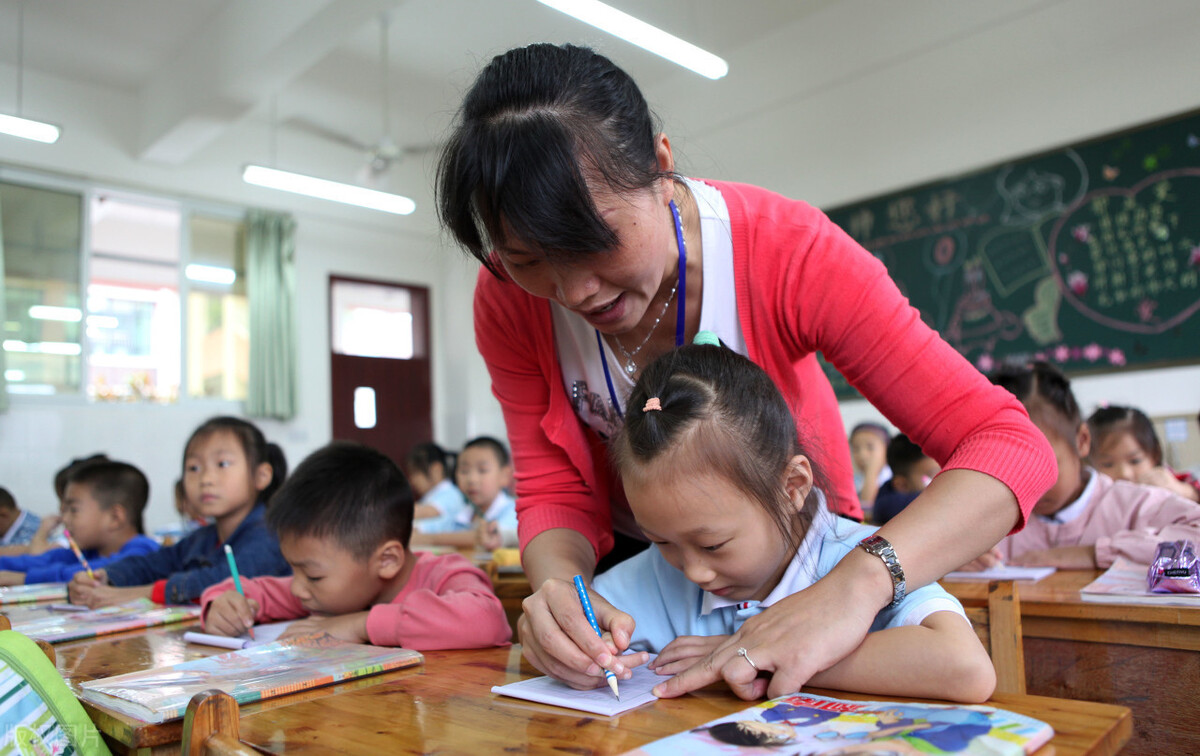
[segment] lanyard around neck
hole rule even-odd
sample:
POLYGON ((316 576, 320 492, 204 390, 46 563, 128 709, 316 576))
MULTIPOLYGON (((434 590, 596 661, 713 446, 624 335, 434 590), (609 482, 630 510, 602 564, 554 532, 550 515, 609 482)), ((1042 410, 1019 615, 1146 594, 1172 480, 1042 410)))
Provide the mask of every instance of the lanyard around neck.
MULTIPOLYGON (((676 234, 678 254, 677 295, 677 309, 675 347, 683 347, 685 335, 686 305, 686 245, 683 232, 681 217, 675 202, 671 200, 669 204, 673 219, 676 234)), ((596 329, 596 338, 602 366, 611 401, 618 416, 623 419, 623 413, 615 389, 607 359, 601 333, 596 329)))

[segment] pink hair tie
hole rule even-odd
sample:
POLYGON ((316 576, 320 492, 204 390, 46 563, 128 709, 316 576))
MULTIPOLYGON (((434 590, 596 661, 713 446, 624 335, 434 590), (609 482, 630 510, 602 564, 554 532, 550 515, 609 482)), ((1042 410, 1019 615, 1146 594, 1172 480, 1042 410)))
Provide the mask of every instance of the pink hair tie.
POLYGON ((662 411, 662 407, 660 399, 657 397, 649 397, 642 409, 643 412, 656 411, 662 411))

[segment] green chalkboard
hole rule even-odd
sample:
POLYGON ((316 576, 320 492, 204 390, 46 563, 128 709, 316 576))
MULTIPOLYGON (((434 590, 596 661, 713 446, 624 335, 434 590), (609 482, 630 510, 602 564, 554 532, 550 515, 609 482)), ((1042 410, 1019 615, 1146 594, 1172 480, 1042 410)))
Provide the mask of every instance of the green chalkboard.
MULTIPOLYGON (((1005 362, 1048 359, 1070 373, 1113 371, 1128 367, 1200 362, 1200 135, 1199 112, 953 178, 827 210, 829 217, 881 260, 922 318, 984 373, 1005 362)), ((859 395, 826 363, 839 398, 853 398, 859 395)))

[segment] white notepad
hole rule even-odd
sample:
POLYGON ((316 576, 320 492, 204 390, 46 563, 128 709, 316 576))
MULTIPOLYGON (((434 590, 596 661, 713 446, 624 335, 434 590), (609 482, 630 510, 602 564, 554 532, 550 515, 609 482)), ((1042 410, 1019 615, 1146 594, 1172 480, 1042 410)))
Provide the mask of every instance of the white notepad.
POLYGON ((235 650, 265 644, 277 640, 291 623, 291 621, 280 622, 258 625, 254 627, 255 636, 252 640, 248 634, 234 637, 217 635, 196 631, 184 632, 184 642, 207 645, 235 650))
POLYGON ((1056 567, 1025 567, 1005 565, 978 571, 958 571, 947 573, 943 579, 951 581, 999 581, 1006 580, 1036 582, 1056 572, 1056 567))
POLYGON ((669 676, 658 675, 645 664, 632 669, 633 676, 628 680, 619 680, 621 697, 618 701, 607 684, 591 690, 577 690, 560 681, 547 676, 532 678, 501 686, 492 686, 492 693, 608 716, 613 716, 658 700, 651 692, 654 686, 667 680, 669 676))

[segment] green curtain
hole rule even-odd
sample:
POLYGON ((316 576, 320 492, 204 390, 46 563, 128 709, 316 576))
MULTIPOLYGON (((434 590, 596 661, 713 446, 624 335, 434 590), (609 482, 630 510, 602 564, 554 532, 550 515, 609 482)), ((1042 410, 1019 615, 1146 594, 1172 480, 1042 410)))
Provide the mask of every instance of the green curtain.
MULTIPOLYGON (((3 227, 2 218, 2 213, 0 213, 0 323, 7 321, 6 288, 3 227)), ((9 407, 9 400, 6 377, 6 352, 0 344, 0 413, 6 412, 9 407)))
POLYGON ((250 349, 249 382, 246 409, 248 416, 288 420, 296 415, 297 385, 295 311, 294 307, 295 277, 294 219, 289 215, 253 210, 247 214, 246 266, 249 307, 250 349))

